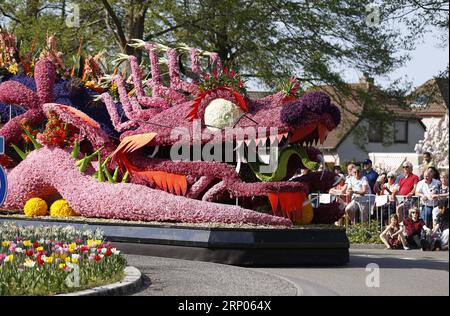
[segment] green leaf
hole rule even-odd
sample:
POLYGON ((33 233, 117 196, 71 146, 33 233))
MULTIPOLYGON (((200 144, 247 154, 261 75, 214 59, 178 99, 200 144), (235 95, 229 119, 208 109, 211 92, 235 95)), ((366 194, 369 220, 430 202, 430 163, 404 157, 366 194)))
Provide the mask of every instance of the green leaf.
POLYGON ((34 149, 39 149, 43 147, 40 143, 38 143, 33 135, 31 135, 31 134, 23 125, 22 128, 32 143, 34 147, 34 149))
POLYGON ((71 156, 76 159, 78 158, 80 146, 80 143, 78 139, 77 138, 74 142, 74 146, 72 151, 71 156))
POLYGON ((26 153, 24 152, 19 148, 17 146, 13 144, 9 145, 15 150, 22 160, 25 160, 28 154, 29 154, 28 152, 26 153))

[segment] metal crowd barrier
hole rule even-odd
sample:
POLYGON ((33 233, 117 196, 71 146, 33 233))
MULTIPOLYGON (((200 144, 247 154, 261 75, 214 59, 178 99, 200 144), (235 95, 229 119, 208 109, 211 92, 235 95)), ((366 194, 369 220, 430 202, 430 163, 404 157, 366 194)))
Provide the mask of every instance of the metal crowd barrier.
MULTIPOLYGON (((389 220, 390 216, 396 213, 396 207, 408 199, 413 203, 410 207, 416 206, 421 211, 421 200, 419 196, 414 196, 410 197, 398 195, 396 197, 396 202, 393 206, 390 202, 390 195, 382 195, 366 194, 365 196, 355 198, 362 200, 356 203, 369 203, 369 210, 368 223, 370 224, 372 220, 372 216, 379 224, 381 230, 385 225, 385 220, 389 220), (387 206, 387 215, 385 218, 384 209, 387 206)), ((326 204, 334 202, 338 197, 342 197, 342 195, 336 195, 328 193, 322 193, 318 192, 316 193, 312 193, 309 197, 314 207, 318 207, 321 204, 326 204)), ((408 214, 409 208, 403 207, 403 218, 407 218, 408 214)), ((363 222, 363 214, 360 207, 359 216, 359 221, 363 222)))

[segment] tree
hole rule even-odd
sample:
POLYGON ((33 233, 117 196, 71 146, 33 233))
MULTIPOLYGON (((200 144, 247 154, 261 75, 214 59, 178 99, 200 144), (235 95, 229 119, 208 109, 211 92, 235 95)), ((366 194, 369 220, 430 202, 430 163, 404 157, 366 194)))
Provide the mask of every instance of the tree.
POLYGON ((447 113, 445 117, 438 121, 432 123, 430 127, 425 133, 424 139, 420 141, 416 146, 415 149, 418 154, 422 154, 426 152, 431 152, 432 154, 433 160, 439 168, 448 168, 449 164, 449 142, 448 144, 449 136, 449 114, 447 113))

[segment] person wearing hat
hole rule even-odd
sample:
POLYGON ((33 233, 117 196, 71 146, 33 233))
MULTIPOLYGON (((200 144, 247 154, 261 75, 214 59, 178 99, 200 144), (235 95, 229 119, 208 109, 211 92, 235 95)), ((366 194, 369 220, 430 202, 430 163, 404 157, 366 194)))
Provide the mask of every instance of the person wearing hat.
POLYGON ((371 192, 375 192, 375 184, 379 176, 379 175, 372 167, 372 162, 370 159, 366 159, 363 163, 364 171, 362 175, 363 176, 367 178, 371 191, 371 192))
POLYGON ((396 212, 399 218, 399 220, 403 220, 404 216, 404 209, 408 209, 413 206, 413 197, 415 193, 417 185, 419 181, 419 177, 413 173, 413 166, 411 162, 405 161, 402 166, 404 171, 404 175, 403 176, 394 190, 392 194, 392 200, 396 200, 398 195, 405 197, 405 200, 397 206, 396 212))

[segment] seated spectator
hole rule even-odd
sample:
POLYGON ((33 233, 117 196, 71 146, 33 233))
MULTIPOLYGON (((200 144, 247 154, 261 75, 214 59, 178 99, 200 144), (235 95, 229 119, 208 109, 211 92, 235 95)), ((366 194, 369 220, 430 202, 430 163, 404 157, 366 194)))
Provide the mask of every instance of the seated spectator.
POLYGON ((369 184, 366 178, 362 176, 360 167, 355 167, 353 170, 353 177, 347 180, 347 193, 351 198, 351 202, 346 206, 345 211, 353 223, 356 221, 356 215, 358 210, 363 221, 368 221, 370 209, 370 205, 374 205, 375 203, 365 196, 371 193, 370 189, 369 184))
POLYGON ((420 181, 417 185, 415 195, 421 198, 421 217, 425 222, 427 226, 432 227, 432 212, 437 203, 439 191, 440 182, 433 178, 433 172, 430 167, 425 175, 424 180, 420 181))
POLYGON ((418 208, 412 207, 414 208, 409 209, 409 216, 403 222, 403 228, 402 233, 404 238, 402 238, 403 245, 405 249, 414 248, 422 248, 422 250, 426 250, 428 247, 425 238, 421 238, 424 230, 426 234, 431 234, 431 229, 427 227, 424 221, 420 217, 418 208))
POLYGON ((346 182, 345 176, 342 174, 338 175, 340 179, 338 184, 334 187, 329 190, 329 193, 336 196, 338 200, 339 201, 346 205, 349 201, 348 196, 346 193, 348 184, 346 182))
POLYGON ((380 235, 380 238, 386 246, 385 250, 392 249, 399 249, 403 248, 406 250, 409 248, 402 245, 406 244, 404 240, 402 241, 403 236, 402 231, 398 218, 396 214, 392 214, 390 218, 390 223, 380 235))
POLYGON ((398 184, 395 188, 392 194, 392 199, 397 201, 397 195, 403 196, 405 199, 400 203, 397 206, 396 212, 400 221, 402 221, 404 217, 404 212, 413 206, 416 201, 413 197, 415 193, 417 184, 420 178, 412 173, 413 169, 413 165, 410 162, 406 161, 403 164, 404 174, 398 184))
POLYGON ((438 204, 439 213, 438 213, 434 222, 433 229, 433 235, 435 235, 438 241, 433 249, 435 250, 442 249, 448 249, 449 235, 449 208, 447 202, 440 200, 438 204))

